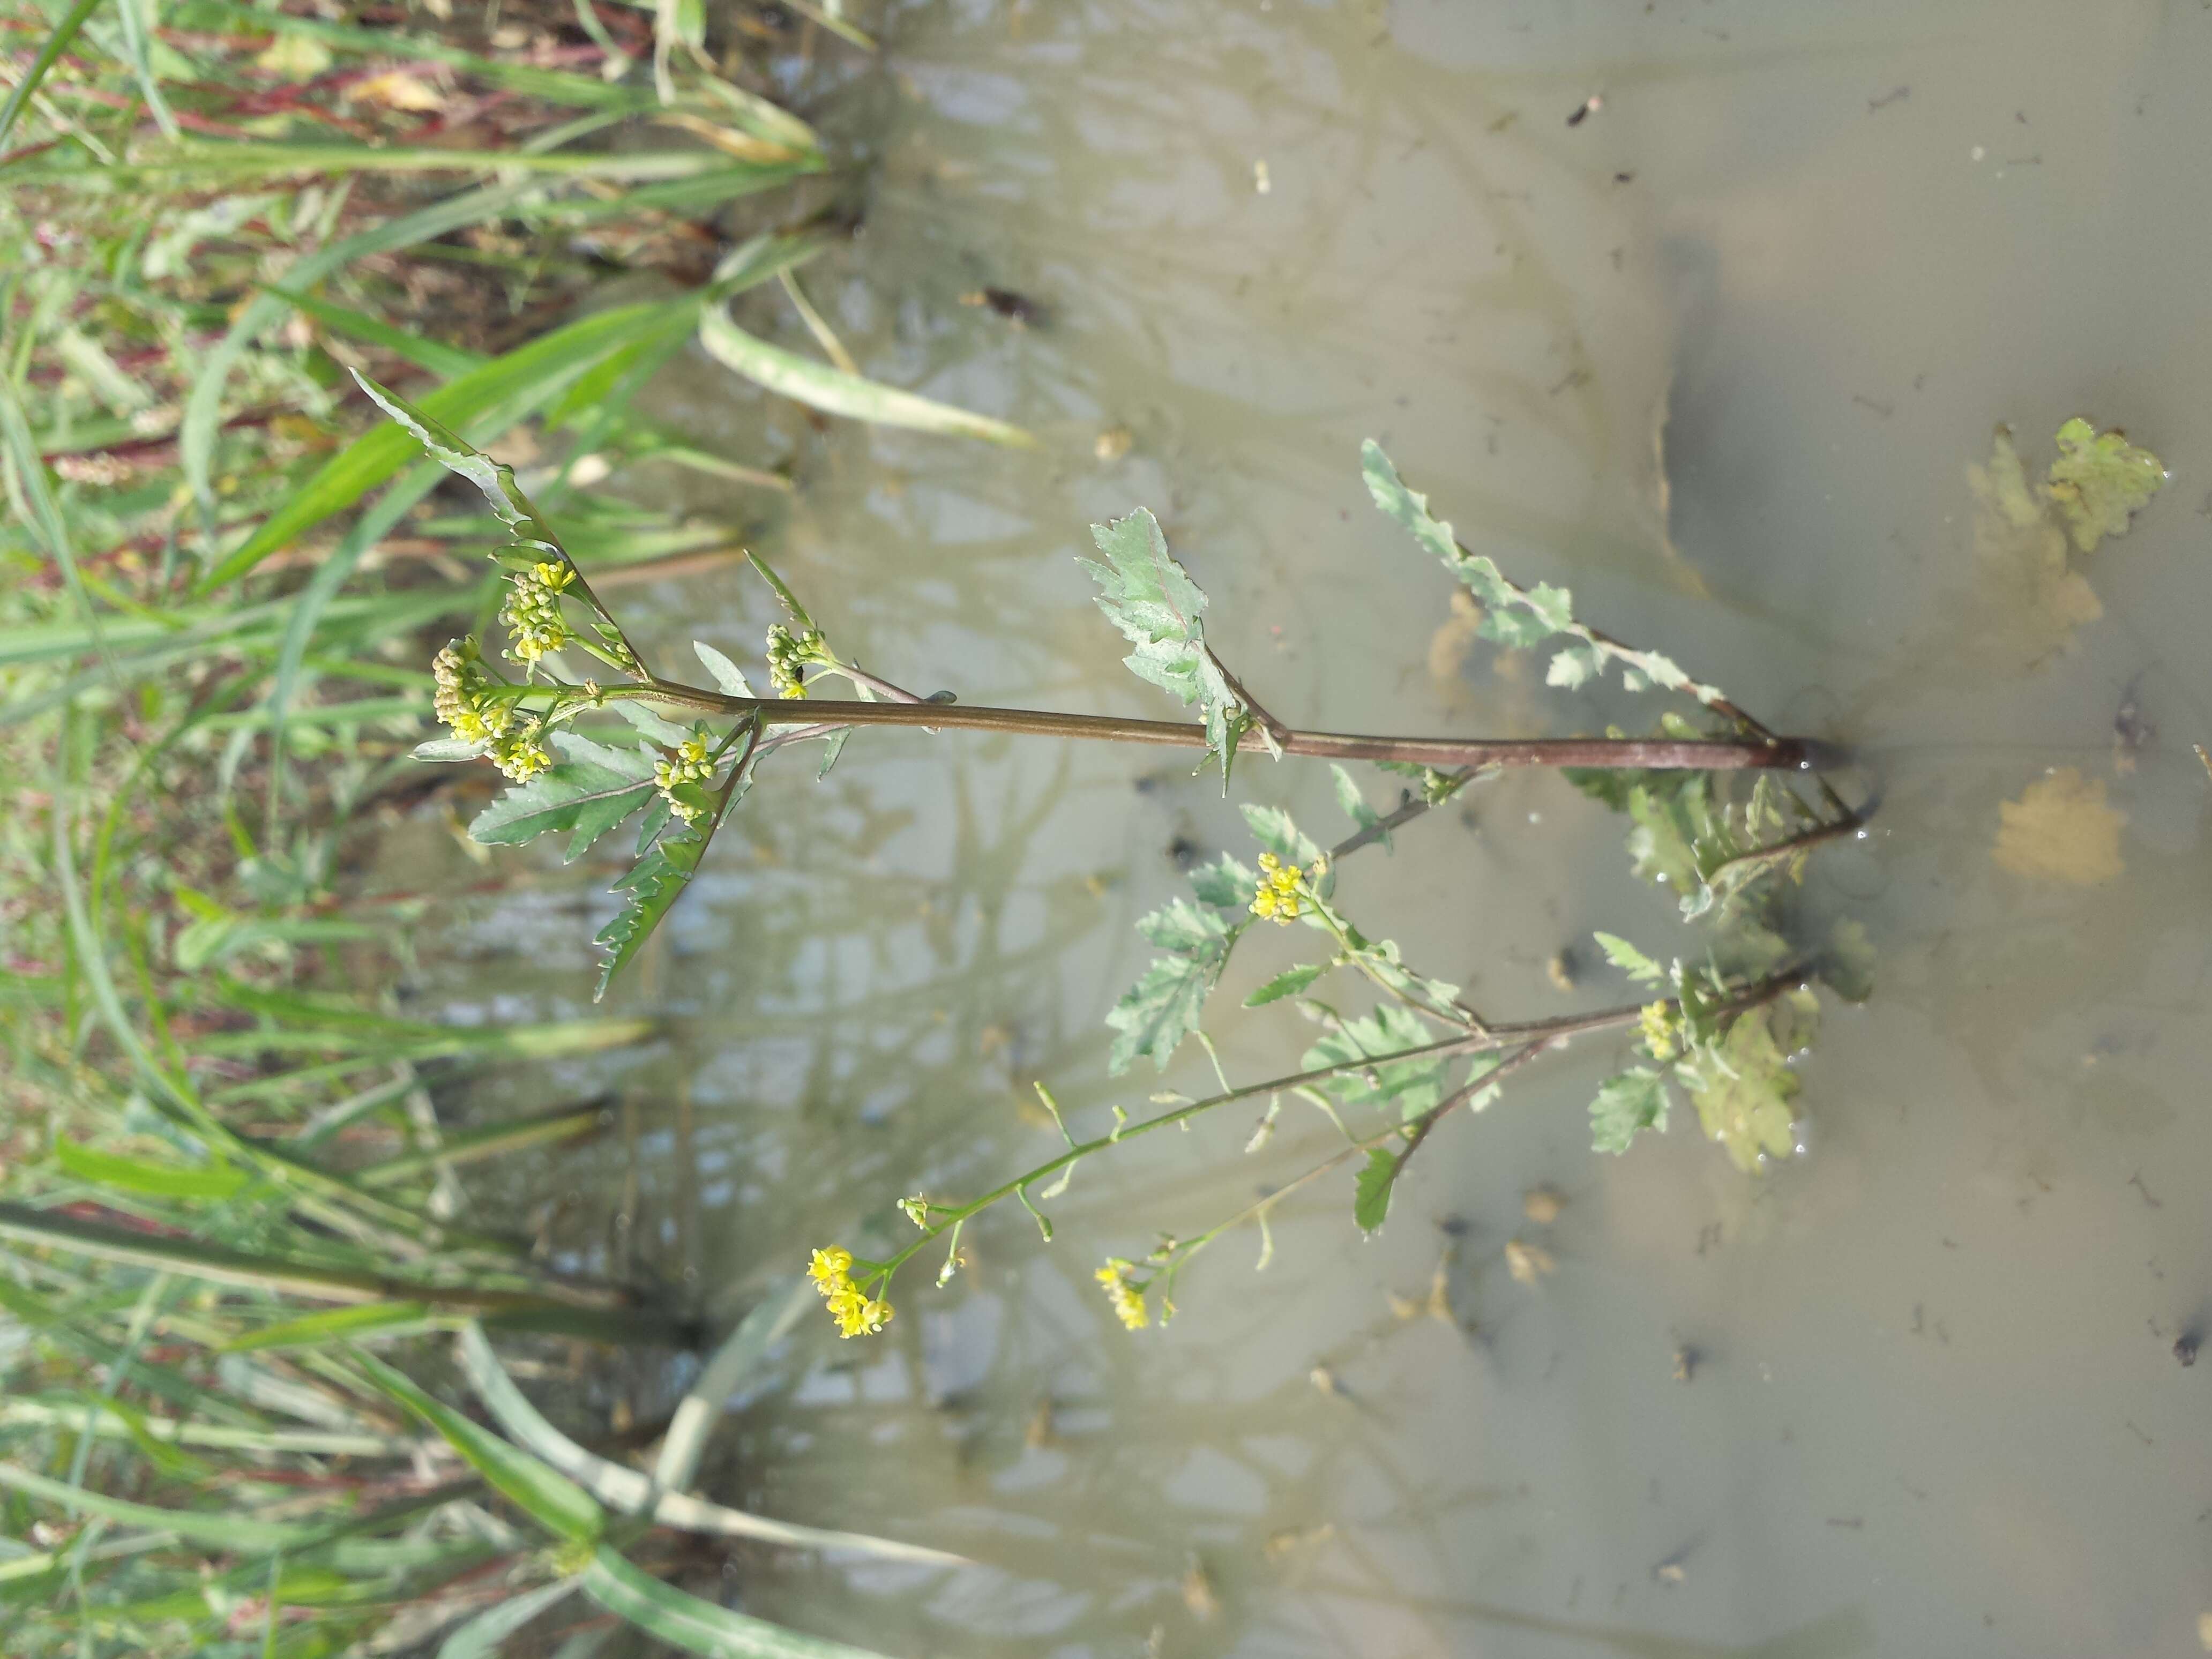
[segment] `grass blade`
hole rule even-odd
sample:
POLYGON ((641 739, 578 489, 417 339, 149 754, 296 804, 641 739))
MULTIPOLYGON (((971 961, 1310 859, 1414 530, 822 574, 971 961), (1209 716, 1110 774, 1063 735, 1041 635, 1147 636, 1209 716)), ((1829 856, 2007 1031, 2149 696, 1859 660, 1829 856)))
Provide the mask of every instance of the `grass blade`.
POLYGON ((579 1580, 568 1577, 540 1586, 483 1611, 449 1634, 437 1650, 437 1659, 492 1659, 507 1637, 579 1588, 579 1580))
POLYGON ((816 1302, 807 1280, 796 1277, 772 1290, 759 1304, 749 1311, 706 1364, 674 1412, 653 1474, 654 1480, 667 1490, 680 1491, 692 1485, 704 1449, 707 1437, 738 1386, 763 1361, 769 1347, 788 1332, 816 1302))
MULTIPOLYGON (((266 292, 255 296, 204 359, 187 400, 179 434, 179 453, 187 483, 211 523, 215 514, 211 463, 229 374, 249 343, 289 315, 289 303, 266 292)), ((514 207, 526 189, 521 182, 479 188, 340 240, 295 261, 283 273, 289 287, 307 289, 329 274, 359 258, 408 247, 500 216, 514 207)))
POLYGON ((580 75, 483 57, 425 33, 400 32, 387 27, 370 28, 319 20, 224 0, 195 0, 195 17, 224 21, 252 32, 274 30, 314 39, 338 51, 372 56, 439 62, 515 92, 562 104, 623 112, 651 107, 653 101, 648 94, 580 75))
POLYGON ((450 379, 481 367, 488 359, 477 353, 427 338, 361 312, 308 294, 260 283, 261 291, 282 300, 334 331, 382 348, 428 372, 450 379))
POLYGON ((374 1333, 387 1333, 394 1329, 428 1328, 432 1311, 423 1302, 380 1302, 318 1313, 262 1328, 223 1344, 222 1352, 243 1352, 290 1346, 310 1346, 374 1333))
POLYGON ((67 529, 46 483, 45 464, 12 389, 0 379, 0 436, 4 436, 6 464, 13 486, 9 494, 21 492, 39 538, 60 569, 94 647, 99 652, 110 678, 120 685, 120 676, 98 614, 85 586, 67 529))
POLYGON ((319 1526, 261 1521, 230 1511, 211 1512, 173 1510, 122 1500, 46 1477, 9 1463, 0 1462, 0 1486, 48 1501, 72 1512, 167 1533, 224 1549, 285 1549, 301 1547, 319 1540, 328 1529, 319 1526))
MULTIPOLYGON (((210 187, 310 173, 337 176, 366 173, 473 173, 504 175, 529 174, 642 185, 687 180, 725 170, 729 158, 708 149, 561 152, 392 147, 372 148, 353 143, 214 140, 187 140, 100 172, 118 186, 154 186, 173 190, 210 187)), ((73 156, 17 163, 7 175, 19 185, 76 182, 85 171, 73 156)))
POLYGON ((456 1165, 500 1156, 526 1147, 569 1142, 592 1134, 603 1127, 603 1107, 592 1105, 446 1135, 439 1147, 398 1156, 354 1171, 353 1179, 365 1186, 382 1185, 441 1166, 456 1165))
POLYGON ((4 105, 0 105, 0 144, 3 144, 27 100, 94 11, 100 0, 77 0, 48 36, 33 61, 12 89, 4 105))
POLYGON ((507 1376, 480 1328, 472 1322, 460 1328, 455 1351, 465 1375, 489 1414, 504 1431, 551 1467, 573 1479, 611 1508, 629 1516, 648 1512, 657 1524, 718 1535, 753 1537, 792 1547, 847 1551, 934 1565, 970 1565, 963 1557, 870 1535, 777 1522, 667 1490, 641 1471, 599 1458, 577 1444, 549 1422, 507 1376))
POLYGON ((652 1577, 606 1544, 599 1545, 581 1577, 582 1587, 598 1603, 641 1630, 686 1651, 715 1659, 883 1659, 880 1654, 801 1633, 721 1607, 652 1577))
POLYGON ((93 1184, 158 1197, 221 1200, 234 1194, 250 1178, 244 1171, 223 1164, 212 1164, 199 1167, 156 1164, 100 1151, 64 1138, 58 1138, 52 1147, 58 1161, 69 1174, 93 1184))
MULTIPOLYGON (((571 380, 611 352, 638 340, 688 328, 699 301, 693 298, 612 307, 591 314, 459 376, 421 400, 424 412, 480 444, 492 440, 556 395, 571 380)), ((352 505, 399 470, 417 452, 414 439, 396 425, 381 422, 326 462, 307 483, 291 494, 248 539, 202 580, 202 593, 236 578, 315 525, 352 505)))
POLYGON ((578 1543, 596 1540, 605 1528, 606 1514, 586 1491, 538 1459, 513 1446, 427 1394, 404 1375, 369 1353, 356 1349, 353 1354, 380 1390, 447 1440, 492 1486, 554 1534, 578 1543))
POLYGON ((573 1291, 563 1296, 469 1285, 421 1285, 374 1273, 252 1252, 194 1239, 137 1231, 12 1202, 0 1202, 0 1237, 31 1246, 52 1248, 113 1263, 270 1292, 353 1304, 413 1300, 436 1308, 487 1316, 516 1326, 599 1334, 611 1340, 680 1340, 687 1333, 679 1322, 647 1311, 610 1306, 611 1296, 573 1291))
MULTIPOLYGON (((400 1458, 410 1455, 418 1443, 411 1440, 331 1430, 285 1430, 243 1427, 142 1414, 134 1426, 153 1438, 174 1444, 274 1454, 299 1453, 314 1455, 400 1458)), ((83 1402, 15 1400, 0 1403, 0 1426, 84 1428, 105 1438, 131 1438, 131 1426, 106 1403, 89 1413, 83 1402)))
POLYGON ((771 344, 738 327, 719 307, 704 310, 698 323, 701 343, 717 361, 766 389, 827 412, 865 421, 948 435, 970 436, 1014 447, 1035 447, 1036 438, 1020 428, 843 372, 771 344))

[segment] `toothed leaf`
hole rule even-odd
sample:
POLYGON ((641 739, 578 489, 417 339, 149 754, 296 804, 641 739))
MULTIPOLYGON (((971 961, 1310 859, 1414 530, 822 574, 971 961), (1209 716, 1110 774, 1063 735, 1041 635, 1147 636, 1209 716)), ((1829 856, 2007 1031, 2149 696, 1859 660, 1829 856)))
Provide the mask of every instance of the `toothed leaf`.
POLYGON ((1363 445, 1363 472, 1376 504, 1468 587, 1483 610, 1478 633, 1508 647, 1528 647, 1564 635, 1571 641, 1555 654, 1547 672, 1547 684, 1571 689, 1601 672, 1608 662, 1620 662, 1630 690, 1643 690, 1648 685, 1686 692, 1709 706, 1727 702, 1718 688, 1695 682, 1669 659, 1658 653, 1635 650, 1599 635, 1574 618, 1571 592, 1543 584, 1524 589, 1504 577, 1492 561, 1459 548, 1449 524, 1431 515, 1426 496, 1406 485, 1381 446, 1370 439, 1363 445))
POLYGON ((1364 1233, 1373 1234, 1382 1227, 1387 1218, 1396 1180, 1403 1165, 1403 1153, 1395 1149, 1378 1147, 1368 1151, 1366 1162, 1355 1178, 1353 1218, 1364 1233))
POLYGON ((1170 552, 1158 524, 1149 511, 1140 508, 1123 518, 1092 526, 1093 539, 1106 562, 1079 560, 1098 586, 1097 605, 1135 647, 1124 661, 1137 675, 1200 709, 1210 755, 1219 758, 1225 785, 1238 737, 1249 723, 1249 714, 1206 647, 1202 620, 1207 599, 1170 552))
POLYGON ((1638 1066, 1618 1073, 1602 1084, 1590 1106, 1593 1151, 1618 1154, 1626 1152, 1638 1133, 1647 1130, 1664 1133, 1668 1121, 1670 1098, 1662 1075, 1650 1068, 1638 1066))
POLYGON ((1662 965, 1628 941, 1615 935, 1600 931, 1592 935, 1608 961, 1637 983, 1655 983, 1665 978, 1666 971, 1662 965))
POLYGON ((1384 1004, 1369 1016, 1345 1021, 1307 1050, 1300 1063, 1305 1072, 1366 1059, 1379 1062, 1323 1080, 1321 1085, 1343 1104, 1395 1103, 1404 1119, 1413 1119, 1437 1105, 1443 1098, 1446 1060, 1434 1054, 1393 1062, 1389 1057, 1434 1043, 1436 1036, 1413 1012, 1395 1004, 1384 1004))
POLYGON ((1202 902, 1237 910, 1248 908, 1256 890, 1257 873, 1226 854, 1214 861, 1195 867, 1189 875, 1194 894, 1202 902))
POLYGON ((623 908, 598 935, 595 941, 608 952, 593 998, 601 1000, 616 975, 631 961, 664 918, 695 873, 707 845, 707 836, 688 828, 664 834, 630 871, 610 890, 624 896, 623 908))
POLYGON ((434 459, 477 487, 502 522, 517 531, 536 525, 529 504, 514 483, 512 469, 487 457, 434 418, 356 370, 350 371, 362 389, 392 420, 415 438, 434 459))
POLYGON ((1721 1143, 1740 1170, 1758 1169, 1762 1158, 1787 1158, 1794 1149, 1792 1099, 1801 1087, 1770 1024, 1771 1011, 1761 1007, 1740 1016, 1719 1042, 1706 1043, 1678 1068, 1708 1138, 1721 1143))
POLYGON ((651 760, 641 751, 609 749, 568 731, 554 732, 552 742, 568 757, 532 781, 510 787, 480 813, 469 827, 471 838, 486 845, 517 845, 549 833, 570 832, 563 860, 574 862, 605 831, 646 805, 654 788, 651 760))
MULTIPOLYGON (((1382 818, 1366 801, 1357 782, 1341 763, 1331 763, 1336 795, 1340 807, 1360 830, 1378 829, 1382 818)), ((1388 829, 1379 829, 1378 837, 1387 851, 1394 851, 1388 829)))
POLYGON ((1179 898, 1139 920, 1138 931, 1168 954, 1155 958, 1140 978, 1109 1013, 1106 1023, 1118 1033, 1109 1053, 1109 1071, 1119 1075, 1142 1056, 1148 1056, 1163 1069, 1181 1042, 1198 1027, 1205 1000, 1217 982, 1243 926, 1225 921, 1218 913, 1179 898))
POLYGON ((1297 965, 1273 977, 1248 996, 1243 1005, 1247 1007, 1256 1007, 1302 993, 1334 966, 1332 963, 1297 965))

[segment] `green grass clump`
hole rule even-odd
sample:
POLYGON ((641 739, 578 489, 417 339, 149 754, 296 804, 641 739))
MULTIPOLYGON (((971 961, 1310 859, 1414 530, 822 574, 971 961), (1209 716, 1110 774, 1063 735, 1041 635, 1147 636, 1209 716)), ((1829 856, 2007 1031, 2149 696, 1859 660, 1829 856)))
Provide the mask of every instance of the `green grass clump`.
POLYGON ((391 440, 346 371, 373 371, 485 444, 528 424, 561 459, 533 476, 595 571, 702 552, 729 538, 573 487, 649 456, 780 489, 782 477, 699 453, 635 411, 636 396, 730 295, 787 274, 830 240, 817 228, 758 232, 755 201, 829 165, 811 129, 750 88, 736 56, 713 57, 692 9, 517 4, 443 26, 369 6, 349 21, 217 0, 80 3, 0 16, 9 88, 0 118, 0 768, 13 781, 0 828, 0 1589, 11 1656, 493 1652, 511 1632, 618 1616, 692 1651, 848 1652, 749 1621, 662 1581, 720 1559, 688 1534, 872 1547, 729 1511, 684 1495, 721 1395, 699 1401, 646 1493, 560 1470, 629 1470, 556 1435, 505 1378, 489 1340, 690 1345, 699 1333, 652 1288, 555 1272, 499 1223, 460 1218, 466 1165, 597 1133, 603 1111, 541 1085, 542 1110, 456 1132, 437 1121, 441 1084, 637 1042, 647 1028, 624 1019, 466 1029, 400 1018, 391 993, 426 896, 376 898, 349 876, 381 818, 434 805, 453 773, 407 763, 429 726, 432 652, 497 605, 484 527, 433 499, 441 473, 391 440), (477 1403, 522 1444, 456 1408, 455 1341, 477 1403), (625 303, 586 304, 619 279, 625 303))

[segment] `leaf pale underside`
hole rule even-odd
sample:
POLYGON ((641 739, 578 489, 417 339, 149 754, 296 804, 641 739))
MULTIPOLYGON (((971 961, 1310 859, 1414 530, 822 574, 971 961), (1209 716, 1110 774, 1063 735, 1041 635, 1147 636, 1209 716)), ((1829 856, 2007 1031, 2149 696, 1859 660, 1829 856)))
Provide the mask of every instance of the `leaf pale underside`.
POLYGON ((1377 507, 1407 531, 1472 593, 1483 611, 1476 632, 1508 648, 1528 648, 1564 635, 1566 640, 1547 669, 1547 684, 1567 689, 1577 688, 1602 672, 1608 662, 1620 665, 1628 690, 1653 688, 1685 692, 1711 707, 1728 701, 1718 688, 1696 682, 1672 659, 1658 653, 1638 650, 1597 634, 1574 618, 1571 591, 1543 584, 1525 589, 1504 576, 1493 561, 1461 548, 1449 524, 1431 515, 1425 495, 1406 484, 1381 445, 1370 438, 1362 447, 1363 474, 1377 507))

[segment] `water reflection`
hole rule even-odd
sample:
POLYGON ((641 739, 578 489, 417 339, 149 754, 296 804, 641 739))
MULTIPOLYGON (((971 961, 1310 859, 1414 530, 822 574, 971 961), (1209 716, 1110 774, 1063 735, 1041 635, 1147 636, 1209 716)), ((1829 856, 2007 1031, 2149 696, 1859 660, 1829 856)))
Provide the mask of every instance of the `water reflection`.
MULTIPOLYGON (((2077 7, 1644 8, 973 3, 896 7, 881 66, 851 68, 837 118, 870 155, 861 235, 808 284, 870 370, 1045 433, 1042 459, 811 423, 693 363, 665 389, 670 413, 743 460, 797 458, 800 487, 762 544, 846 649, 894 680, 974 700, 1158 712, 1122 671, 1073 562, 1085 521, 1150 504, 1215 599, 1218 643, 1285 717, 1347 729, 1590 727, 1617 711, 1546 692, 1529 665, 1474 654, 1440 686, 1424 666, 1445 598, 1366 507, 1355 444, 1382 436, 1475 544, 1525 577, 1567 581, 1598 624, 1664 647, 1759 712, 1858 744, 1885 805, 1865 844, 1815 870, 1814 900, 1865 921, 1884 958, 1876 1002, 1838 1011, 1806 1070, 1818 1155, 1752 1182, 1684 1130, 1618 1163, 1589 1156, 1583 1109, 1610 1055, 1581 1051, 1425 1151, 1389 1231, 1363 1244, 1325 1183, 1286 1204, 1267 1274, 1224 1240, 1185 1283, 1175 1326, 1127 1340, 1088 1279, 1096 1261, 1226 1214, 1325 1144, 1301 1121, 1249 1160, 1249 1115, 1141 1144, 1079 1172, 1048 1250, 1018 1209, 969 1231, 969 1267, 944 1292, 902 1281, 891 1332, 869 1346, 802 1330, 729 1428, 711 1493, 799 1521, 894 1531, 985 1563, 953 1575, 747 1556, 736 1581, 752 1608, 893 1653, 1680 1655, 2180 1651, 2207 1597, 2200 1517, 2212 1462, 2173 1341, 2203 1323, 2212 1273, 2205 1228, 2204 791, 2183 734, 2212 719, 2199 637, 2212 598, 2186 481, 2085 571, 2105 611, 2066 654, 1955 651, 2002 596, 1977 591, 1966 467, 2000 418, 2045 433, 2078 408, 2128 423, 2185 473, 2203 449, 2201 216, 2186 216, 2211 32, 2181 17, 2102 29, 2077 7), (2123 874, 2091 890, 2039 889, 1991 862, 2002 805, 2056 764, 2099 776, 2125 817, 2123 874), (1501 1270, 1536 1182, 1567 1194, 1534 1285, 1501 1270), (2125 694, 2166 730, 2116 769, 2112 723, 2125 694), (987 285, 1035 295, 1046 314, 1026 329, 960 298, 987 285), (1446 1322, 1425 1301, 1447 1252, 1446 1322)), ((1175 889, 1174 860, 1241 833, 1214 787, 1138 757, 948 737, 927 750, 865 734, 819 787, 796 756, 772 771, 626 995, 665 1021, 658 1042, 565 1079, 629 1100, 624 1135, 501 1166, 490 1200, 524 1210, 573 1189, 548 1235, 580 1260, 685 1282, 720 1314, 907 1192, 964 1194, 1039 1160, 1055 1139, 1024 1092, 1041 1075, 1085 1125, 1204 1068, 1107 1084, 1099 1018, 1141 962, 1127 922, 1175 889)), ((1407 832, 1395 860, 1346 871, 1349 898, 1483 1006, 1540 1015, 1607 1000, 1600 983, 1552 990, 1543 964, 1596 927, 1683 949, 1672 908, 1627 877, 1612 818, 1551 780, 1511 779, 1407 832)), ((556 1014, 583 999, 592 921, 553 879, 471 916, 422 988, 464 1002, 495 963, 515 1008, 556 1014)), ((638 592, 644 638, 675 662, 694 631, 738 654, 771 615, 727 570, 638 592)), ((1304 1032, 1285 1008, 1224 1028, 1232 1076, 1272 1075, 1304 1032)), ((1332 823, 1327 779, 1248 768, 1241 788, 1332 823)), ((699 495, 690 504, 745 522, 757 501, 699 495)), ((796 337, 765 292, 747 326, 796 337)))

